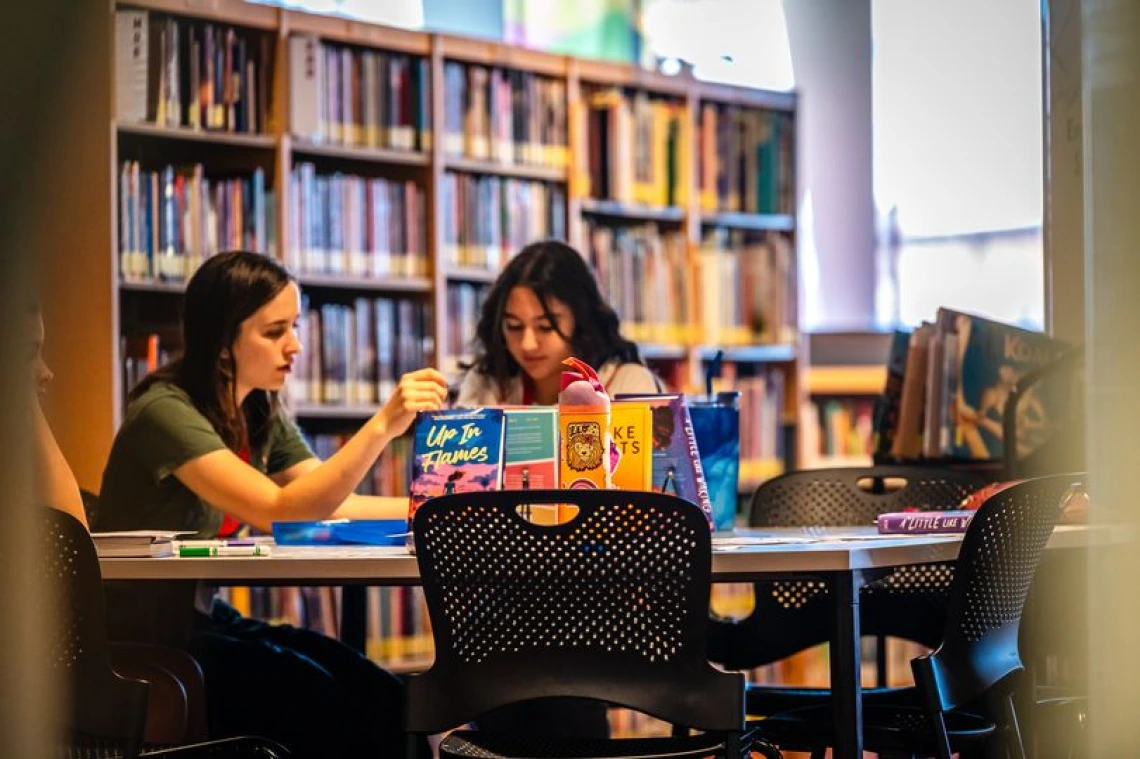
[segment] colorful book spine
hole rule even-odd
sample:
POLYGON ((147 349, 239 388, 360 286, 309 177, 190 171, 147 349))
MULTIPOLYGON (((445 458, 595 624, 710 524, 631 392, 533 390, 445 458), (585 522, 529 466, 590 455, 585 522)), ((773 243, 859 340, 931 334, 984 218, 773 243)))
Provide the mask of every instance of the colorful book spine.
POLYGON ((935 511, 895 512, 880 514, 876 520, 878 532, 884 534, 953 534, 965 532, 976 512, 972 510, 948 510, 946 511, 935 511))

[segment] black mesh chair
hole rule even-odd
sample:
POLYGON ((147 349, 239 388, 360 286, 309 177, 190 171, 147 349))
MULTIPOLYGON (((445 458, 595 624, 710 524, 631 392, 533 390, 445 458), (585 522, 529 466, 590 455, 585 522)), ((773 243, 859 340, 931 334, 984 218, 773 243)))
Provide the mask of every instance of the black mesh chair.
MULTIPOLYGON (((1056 475, 1023 482, 990 496, 976 513, 963 540, 949 594, 942 641, 936 652, 912 660, 916 687, 893 693, 888 703, 881 703, 872 695, 867 695, 863 709, 865 749, 878 753, 934 755, 942 759, 996 733, 1010 757, 1025 757, 1013 696, 1017 675, 1023 670, 1017 642, 1023 608, 1041 556, 1057 522, 1063 497, 1073 486, 1083 484, 1082 475, 1056 475)), ((760 723, 764 736, 784 748, 810 749, 819 757, 832 740, 834 731, 829 705, 800 708, 769 717, 760 723)))
POLYGON ((740 757, 744 716, 742 675, 718 671, 708 663, 705 642, 711 566, 711 536, 704 515, 691 503, 666 494, 591 490, 460 493, 427 501, 414 519, 415 547, 435 642, 436 658, 430 670, 408 680, 407 728, 412 735, 443 732, 505 705, 547 697, 589 698, 634 709, 682 727, 705 731, 695 736, 678 729, 672 737, 635 739, 530 739, 479 731, 456 731, 442 741, 441 756, 518 757, 740 757), (579 510, 572 520, 559 526, 538 526, 520 516, 527 505, 570 504, 579 510))
MULTIPOLYGON (((978 473, 913 466, 878 466, 867 468, 841 468, 799 471, 783 475, 760 485, 752 498, 750 527, 802 527, 813 529, 872 525, 879 514, 908 508, 949 509, 958 508, 962 499, 988 482, 978 473)), ((711 659, 731 669, 745 670, 769 664, 828 641, 833 620, 826 582, 803 580, 754 583, 755 608, 750 616, 738 622, 712 620, 709 647, 711 659)), ((867 583, 861 590, 861 633, 878 637, 879 686, 885 686, 884 640, 888 636, 907 639, 933 648, 941 638, 946 596, 954 573, 953 564, 928 564, 899 567, 867 583)), ((811 704, 830 697, 828 689, 749 685, 745 704, 749 715, 762 715, 811 704)))
POLYGON ((106 634, 102 583, 97 556, 89 534, 80 522, 68 514, 45 507, 40 538, 43 573, 53 591, 46 599, 56 604, 57 621, 49 644, 50 668, 62 680, 69 695, 61 744, 54 755, 86 759, 100 757, 174 757, 192 759, 199 757, 266 759, 289 756, 288 751, 274 742, 252 736, 196 743, 182 747, 143 745, 143 731, 146 718, 149 685, 146 681, 123 678, 111 668, 111 650, 106 634))

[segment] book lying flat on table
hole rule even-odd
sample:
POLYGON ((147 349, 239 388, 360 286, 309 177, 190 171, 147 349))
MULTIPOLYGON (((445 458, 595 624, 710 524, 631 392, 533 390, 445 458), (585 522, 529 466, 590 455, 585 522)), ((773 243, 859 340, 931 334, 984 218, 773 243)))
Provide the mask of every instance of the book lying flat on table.
POLYGON ((879 514, 876 521, 879 533, 886 534, 952 534, 965 532, 975 512, 974 510, 945 510, 941 511, 914 511, 879 514))
POLYGON ((175 551, 175 541, 180 537, 195 534, 191 531, 135 530, 137 531, 96 532, 91 535, 97 554, 101 558, 165 557, 173 555, 175 551))

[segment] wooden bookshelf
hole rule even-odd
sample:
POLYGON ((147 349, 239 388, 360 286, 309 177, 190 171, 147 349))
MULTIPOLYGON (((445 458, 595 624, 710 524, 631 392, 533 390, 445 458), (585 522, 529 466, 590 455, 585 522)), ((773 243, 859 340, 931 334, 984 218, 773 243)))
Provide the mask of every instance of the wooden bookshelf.
POLYGON ((299 158, 331 158, 369 164, 426 167, 430 162, 430 156, 422 152, 413 151, 312 143, 304 140, 293 140, 291 148, 291 153, 299 158))
POLYGON ((735 212, 715 212, 701 214, 701 224, 708 226, 718 226, 736 229, 759 231, 793 231, 795 227, 795 218, 787 214, 754 214, 735 212))
MULTIPOLYGON (((527 50, 484 40, 409 31, 236 0, 111 0, 111 9, 137 10, 236 28, 267 39, 268 107, 255 134, 129 122, 116 115, 114 13, 101 17, 102 27, 88 30, 110 60, 110 66, 92 66, 83 85, 85 117, 74 118, 77 140, 88 152, 81 176, 73 176, 106 221, 86 228, 96 231, 72 255, 83 260, 83 277, 61 277, 54 299, 69 301, 68 314, 83 314, 97 332, 89 338, 81 370, 60 365, 57 394, 79 399, 60 424, 59 435, 84 487, 97 491, 103 463, 122 413, 123 375, 120 336, 174 307, 154 305, 185 290, 182 282, 126 281, 120 277, 120 162, 143 160, 148 171, 199 163, 219 178, 256 167, 264 171, 270 250, 286 256, 297 250, 297 220, 290 205, 291 179, 297 166, 311 163, 322 177, 336 171, 362 178, 414 183, 423 190, 426 260, 417 277, 295 272, 311 302, 349 302, 358 297, 410 298, 428 304, 433 363, 455 366, 446 348, 453 318, 447 313, 449 283, 485 284, 495 280, 492 270, 454 266, 444 262, 444 180, 447 172, 540 182, 563 189, 566 238, 582 251, 584 223, 623 225, 653 224, 685 235, 685 276, 698 270, 701 236, 707 228, 728 228, 759 235, 778 234, 788 238, 795 256, 795 211, 756 214, 704 207, 697 186, 702 158, 697 148, 702 104, 758 110, 794 119, 797 96, 699 82, 687 76, 668 76, 638 68, 527 50), (422 59, 426 79, 424 141, 414 149, 312 140, 294 130, 289 43, 297 35, 313 35, 319 43, 422 59), (445 64, 457 63, 538 75, 564 84, 567 166, 452 155, 445 151, 445 64), (678 205, 659 205, 586 197, 577 178, 586 159, 577 108, 584 89, 602 87, 666 99, 678 109, 678 153, 688 162, 676 166, 688 188, 678 205)), ((807 346, 792 318, 790 337, 775 345, 739 345, 727 349, 726 361, 739 364, 745 376, 757 366, 776 365, 784 372, 785 419, 792 417, 806 397, 807 346)), ((650 362, 667 362, 680 390, 699 389, 703 364, 716 350, 700 338, 696 302, 688 302, 690 343, 642 345, 650 362)), ((298 416, 353 425, 374 408, 297 405, 298 416)), ((792 311, 799 311, 794 282, 786 294, 792 311)))
POLYGON ((446 160, 446 169, 450 170, 515 178, 543 181, 566 182, 566 170, 542 166, 497 162, 489 160, 482 160, 449 156, 446 160))
POLYGON ((379 278, 316 274, 302 274, 297 276, 298 282, 303 289, 323 289, 362 292, 389 293, 429 293, 434 285, 430 279, 422 277, 391 277, 379 278))
POLYGON ((380 405, 346 405, 305 403, 303 404, 291 404, 290 409, 294 416, 301 420, 339 420, 363 422, 380 410, 380 405))
POLYGON ((618 202, 586 198, 580 200, 581 213, 588 215, 606 217, 624 220, 651 221, 669 223, 682 223, 685 219, 685 209, 675 206, 658 207, 640 204, 618 202))
POLYGON ((168 140, 201 143, 205 145, 224 145, 247 149, 275 150, 277 140, 271 135, 248 134, 181 127, 161 126, 142 123, 119 123, 116 127, 119 137, 159 140, 168 140))
POLYGON ((879 365, 869 365, 865 366, 813 366, 809 368, 807 375, 809 393, 813 395, 862 395, 877 396, 883 392, 886 379, 886 367, 879 365))

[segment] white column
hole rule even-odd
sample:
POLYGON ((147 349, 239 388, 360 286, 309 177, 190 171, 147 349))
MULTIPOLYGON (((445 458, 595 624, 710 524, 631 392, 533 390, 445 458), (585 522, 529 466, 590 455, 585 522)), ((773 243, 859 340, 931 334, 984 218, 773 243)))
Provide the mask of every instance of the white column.
POLYGON ((798 112, 798 207, 801 213, 799 236, 801 259, 810 257, 814 247, 814 260, 803 265, 807 316, 820 311, 819 304, 826 304, 826 319, 817 326, 830 331, 869 329, 873 320, 875 283, 872 130, 871 0, 785 0, 784 4, 796 87, 800 97, 798 112))

